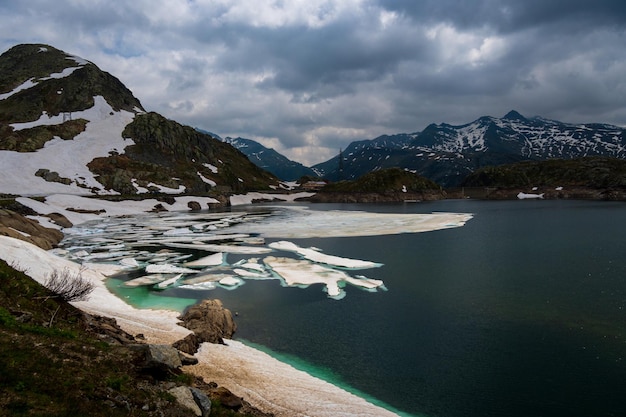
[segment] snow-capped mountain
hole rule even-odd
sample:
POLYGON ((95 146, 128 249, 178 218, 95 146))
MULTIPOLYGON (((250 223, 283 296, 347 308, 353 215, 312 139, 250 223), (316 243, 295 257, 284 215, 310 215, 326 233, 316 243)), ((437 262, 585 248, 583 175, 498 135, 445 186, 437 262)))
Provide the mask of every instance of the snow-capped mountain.
POLYGON ((626 137, 624 128, 605 124, 569 124, 537 117, 527 118, 513 110, 502 118, 484 116, 469 124, 457 126, 446 124, 431 124, 421 132, 380 137, 369 141, 353 142, 343 153, 343 162, 339 164, 339 156, 313 167, 331 179, 354 179, 368 172, 389 167, 399 167, 416 172, 445 186, 456 186, 470 173, 479 167, 516 162, 526 160, 569 159, 587 156, 605 156, 626 159, 626 137))
POLYGON ((54 193, 91 194, 134 194, 152 192, 177 193, 205 193, 217 189, 239 191, 254 189, 265 189, 278 184, 277 179, 253 164, 232 146, 154 113, 146 113, 138 99, 116 78, 85 59, 71 55, 47 45, 16 45, 0 56, 0 194, 42 195, 54 193))
POLYGON ((297 162, 291 160, 273 149, 268 148, 253 140, 239 137, 237 138, 225 137, 224 141, 239 150, 246 155, 251 162, 263 169, 273 174, 282 180, 287 181, 294 181, 304 176, 315 176, 318 174, 311 169, 297 162))

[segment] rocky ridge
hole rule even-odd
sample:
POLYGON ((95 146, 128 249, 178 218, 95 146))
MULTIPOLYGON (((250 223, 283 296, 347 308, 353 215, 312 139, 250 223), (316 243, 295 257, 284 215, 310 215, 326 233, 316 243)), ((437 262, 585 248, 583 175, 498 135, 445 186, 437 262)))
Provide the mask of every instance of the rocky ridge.
POLYGON ((250 190, 268 190, 279 185, 278 179, 250 162, 246 156, 231 146, 209 135, 167 119, 156 113, 146 113, 138 99, 115 77, 101 70, 93 63, 44 44, 27 44, 14 47, 0 55, 0 193, 28 193, 38 195, 52 193, 93 194, 212 194, 219 195, 250 190))

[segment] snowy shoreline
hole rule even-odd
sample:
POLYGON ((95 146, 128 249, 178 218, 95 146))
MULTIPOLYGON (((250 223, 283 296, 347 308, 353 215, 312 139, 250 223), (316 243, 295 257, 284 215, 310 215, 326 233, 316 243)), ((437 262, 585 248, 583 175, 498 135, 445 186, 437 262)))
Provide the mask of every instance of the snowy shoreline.
MULTIPOLYGON (((189 366, 185 370, 226 387, 260 409, 281 416, 396 416, 392 412, 372 404, 361 398, 327 382, 310 375, 276 359, 265 353, 236 341, 227 340, 225 345, 204 344, 196 355, 200 361, 199 365, 189 366)), ((88 263, 81 265, 48 252, 26 242, 0 235, 0 257, 18 269, 22 269, 36 281, 43 283, 52 271, 66 269, 81 274, 95 284, 95 289, 88 300, 73 304, 77 307, 89 313, 115 318, 123 329, 132 334, 142 333, 149 343, 172 343, 185 337, 190 331, 178 325, 178 311, 136 309, 111 293, 105 286, 106 276, 116 271, 117 266, 88 263)), ((435 215, 414 215, 415 230, 409 227, 408 218, 402 217, 405 221, 398 223, 398 218, 390 217, 387 230, 363 215, 354 216, 362 222, 377 225, 372 234, 391 234, 442 229, 462 226, 472 216, 455 213, 439 213, 435 215)), ((77 213, 66 208, 80 208, 92 210, 103 207, 107 202, 74 196, 58 196, 51 196, 43 203, 28 199, 20 199, 22 204, 28 205, 40 213, 61 212, 76 224, 102 217, 95 214, 77 213)), ((108 216, 126 214, 138 214, 150 207, 151 201, 141 202, 113 203, 105 208, 108 216)), ((186 201, 176 202, 180 210, 186 210, 186 201)), ((270 235, 273 231, 271 227, 264 231, 270 235)))

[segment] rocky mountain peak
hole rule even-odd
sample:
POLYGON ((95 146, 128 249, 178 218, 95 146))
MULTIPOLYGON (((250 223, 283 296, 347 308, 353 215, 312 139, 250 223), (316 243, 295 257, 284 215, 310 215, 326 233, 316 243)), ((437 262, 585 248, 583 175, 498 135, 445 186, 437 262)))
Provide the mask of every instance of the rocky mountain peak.
POLYGON ((120 80, 97 67, 94 63, 44 44, 27 44, 14 46, 0 56, 0 193, 15 194, 46 194, 51 193, 94 194, 190 193, 225 192, 266 189, 277 184, 277 179, 253 164, 240 152, 218 140, 154 113, 145 113, 140 102, 120 80))
POLYGON ((518 112, 514 110, 510 110, 503 118, 505 120, 509 120, 526 121, 527 119, 518 112))
POLYGON ((48 45, 40 44, 22 44, 11 48, 0 56, 0 122, 10 123, 34 121, 44 113, 51 116, 81 111, 94 107, 94 97, 102 96, 114 111, 125 110, 131 112, 144 111, 140 102, 115 76, 101 70, 94 64, 80 57, 68 54, 48 45))

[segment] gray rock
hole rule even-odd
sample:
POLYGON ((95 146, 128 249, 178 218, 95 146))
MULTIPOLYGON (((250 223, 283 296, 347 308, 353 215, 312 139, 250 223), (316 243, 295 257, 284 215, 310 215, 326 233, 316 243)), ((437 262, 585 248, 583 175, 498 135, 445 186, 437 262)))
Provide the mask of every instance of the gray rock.
POLYGON ((187 387, 183 386, 178 386, 167 391, 174 396, 181 405, 187 408, 192 411, 195 415, 199 417, 203 416, 203 414, 198 405, 197 405, 191 390, 187 387))
POLYGON ((200 409, 202 413, 202 417, 209 417, 211 412, 211 402, 209 397, 203 392, 197 388, 191 387, 190 390, 196 403, 200 409))
POLYGON ((143 345, 139 345, 144 352, 144 368, 167 371, 174 371, 179 369, 182 365, 179 353, 177 349, 169 345, 164 345, 147 344, 143 345))

